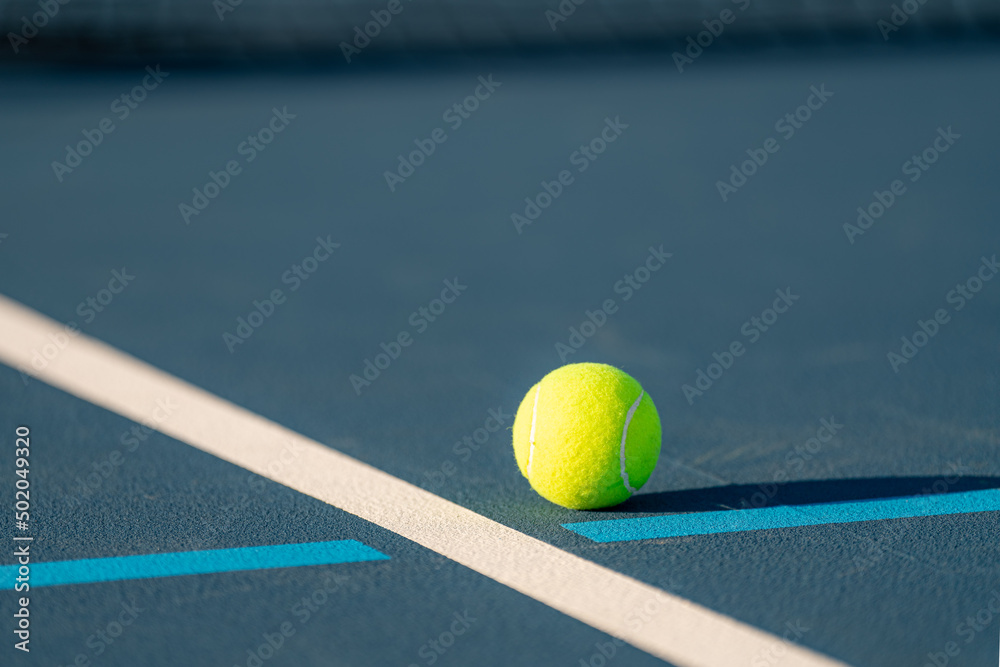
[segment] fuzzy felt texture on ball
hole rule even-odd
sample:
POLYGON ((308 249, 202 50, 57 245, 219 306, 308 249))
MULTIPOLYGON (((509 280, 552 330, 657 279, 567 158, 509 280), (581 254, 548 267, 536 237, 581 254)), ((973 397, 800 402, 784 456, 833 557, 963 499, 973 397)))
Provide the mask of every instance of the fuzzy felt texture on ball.
POLYGON ((619 369, 599 363, 577 363, 555 369, 528 391, 517 412, 513 428, 513 445, 518 466, 531 485, 541 496, 561 506, 574 509, 594 509, 616 505, 626 500, 647 481, 657 462, 661 444, 661 426, 656 407, 637 381, 619 369))

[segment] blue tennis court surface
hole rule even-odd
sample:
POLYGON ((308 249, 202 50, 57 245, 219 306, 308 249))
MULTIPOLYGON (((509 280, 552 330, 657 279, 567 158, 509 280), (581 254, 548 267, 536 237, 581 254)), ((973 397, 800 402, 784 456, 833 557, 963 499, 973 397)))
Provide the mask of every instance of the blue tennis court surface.
MULTIPOLYGON (((668 53, 564 54, 530 59, 490 55, 352 70, 177 68, 69 172, 53 170, 146 70, 0 67, 4 209, 0 225, 0 346, 0 484, 9 512, 5 541, 30 534, 30 654, 14 648, 20 564, 13 546, 3 548, 0 665, 438 665, 701 665, 614 637, 601 617, 570 613, 441 552, 516 570, 527 544, 616 573, 602 600, 634 584, 711 611, 720 624, 766 633, 770 639, 726 665, 826 664, 996 667, 1000 648, 1000 280, 992 280, 1000 247, 1000 152, 1000 54, 991 42, 863 45, 753 51, 714 50, 680 75, 668 53), (510 444, 514 412, 528 389, 553 367, 582 360, 614 364, 638 379, 656 403, 663 425, 662 459, 641 492, 617 508, 579 513, 541 500, 519 473, 510 444), (249 438, 256 415, 366 465, 366 482, 420 486, 439 522, 415 527, 426 540, 407 539, 373 498, 348 511, 321 498, 324 475, 308 446, 286 437, 249 438), (125 363, 94 369, 81 362, 92 339, 200 390, 181 399, 133 385, 125 363), (30 528, 15 524, 16 428, 30 428, 30 528), (191 417, 194 406, 236 405, 250 413, 243 432, 191 417), (461 509, 518 534, 485 554, 461 509), (483 79, 501 84, 454 128, 441 114, 475 93, 483 79), (51 318, 61 330, 18 348, 33 315, 51 318), (399 166, 439 128, 448 135, 410 171, 399 166), (148 418, 130 418, 100 403, 108 394, 140 404, 148 418), (793 645, 829 662, 787 662, 793 645), (180 427, 221 448, 215 456, 180 427)), ((638 635, 667 607, 652 599, 633 610, 638 635)))

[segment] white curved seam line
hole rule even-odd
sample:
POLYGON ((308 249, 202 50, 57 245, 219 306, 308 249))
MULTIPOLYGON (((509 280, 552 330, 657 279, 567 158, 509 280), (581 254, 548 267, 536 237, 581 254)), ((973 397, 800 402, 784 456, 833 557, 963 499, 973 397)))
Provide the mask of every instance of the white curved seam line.
POLYGON ((540 383, 536 389, 536 391, 533 404, 529 440, 529 455, 527 465, 528 480, 530 481, 531 468, 535 447, 536 420, 537 412, 538 399, 540 391, 540 383))
POLYGON ((644 395, 644 390, 640 390, 640 394, 628 411, 625 419, 620 448, 620 472, 621 478, 626 489, 633 494, 637 491, 630 484, 626 468, 626 443, 629 425, 644 395))

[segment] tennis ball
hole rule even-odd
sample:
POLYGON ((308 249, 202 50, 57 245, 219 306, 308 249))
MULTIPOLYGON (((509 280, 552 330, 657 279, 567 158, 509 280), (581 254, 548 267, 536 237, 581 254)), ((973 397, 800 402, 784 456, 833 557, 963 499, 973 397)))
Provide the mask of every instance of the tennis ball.
POLYGON ((626 373, 609 365, 594 363, 578 363, 564 366, 549 373, 527 393, 517 412, 513 428, 513 444, 516 460, 521 472, 540 495, 554 503, 571 509, 593 509, 612 506, 625 501, 647 481, 657 462, 661 444, 661 425, 655 406, 638 382, 626 373))

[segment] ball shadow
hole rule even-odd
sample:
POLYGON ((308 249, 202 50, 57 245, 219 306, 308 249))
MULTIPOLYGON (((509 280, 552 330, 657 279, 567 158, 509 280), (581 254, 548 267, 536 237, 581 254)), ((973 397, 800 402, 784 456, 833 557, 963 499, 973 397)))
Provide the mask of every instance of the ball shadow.
POLYGON ((797 505, 851 501, 938 494, 1000 488, 1000 477, 970 476, 962 477, 926 476, 922 477, 885 477, 796 481, 779 484, 774 483, 729 485, 694 489, 638 494, 619 506, 604 511, 614 513, 670 513, 712 511, 786 505, 797 505))

